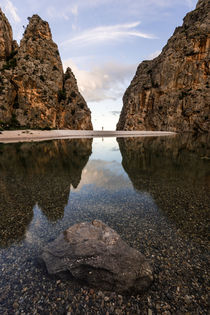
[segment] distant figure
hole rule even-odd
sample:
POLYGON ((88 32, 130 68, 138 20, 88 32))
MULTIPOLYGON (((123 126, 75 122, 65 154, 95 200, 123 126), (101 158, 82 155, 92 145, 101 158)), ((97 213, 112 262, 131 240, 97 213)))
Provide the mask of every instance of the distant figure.
POLYGON ((103 132, 104 128, 102 125, 102 130, 103 132))

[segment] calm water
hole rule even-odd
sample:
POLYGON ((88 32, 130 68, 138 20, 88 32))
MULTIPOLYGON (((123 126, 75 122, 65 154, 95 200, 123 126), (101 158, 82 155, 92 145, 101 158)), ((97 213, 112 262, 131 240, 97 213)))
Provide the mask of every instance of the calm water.
MULTIPOLYGON (((50 279, 43 267, 37 264, 37 258, 46 244, 55 238, 68 227, 77 222, 100 219, 117 231, 125 241, 145 254, 154 266, 155 274, 155 282, 143 298, 128 303, 141 305, 142 315, 148 307, 157 313, 157 304, 170 305, 170 312, 174 314, 207 314, 208 227, 210 196, 210 151, 208 135, 196 138, 187 135, 164 138, 104 138, 68 140, 60 140, 37 143, 11 144, 0 144, 0 314, 64 314, 71 303, 71 296, 77 296, 80 285, 75 282, 74 286, 67 281, 63 281, 61 286, 57 285, 57 279, 50 279)), ((96 314, 90 307, 91 314, 96 314)))

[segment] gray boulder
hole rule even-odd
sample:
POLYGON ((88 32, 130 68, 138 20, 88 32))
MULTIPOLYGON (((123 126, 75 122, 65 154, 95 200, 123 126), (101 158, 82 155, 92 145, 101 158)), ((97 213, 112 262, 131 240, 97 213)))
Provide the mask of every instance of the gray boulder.
POLYGON ((102 288, 100 289, 122 292, 140 292, 149 287, 153 279, 153 272, 151 266, 143 255, 138 251, 128 246, 115 231, 100 221, 95 220, 91 223, 87 222, 76 224, 70 227, 65 231, 55 240, 43 249, 42 258, 46 265, 49 274, 58 274, 67 270, 77 279, 86 281, 89 285, 102 288))

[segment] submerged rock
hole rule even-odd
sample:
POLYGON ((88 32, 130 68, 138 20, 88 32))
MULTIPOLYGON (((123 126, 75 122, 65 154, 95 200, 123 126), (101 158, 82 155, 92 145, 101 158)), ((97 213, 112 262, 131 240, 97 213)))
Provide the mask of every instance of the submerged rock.
POLYGON ((195 10, 187 14, 181 27, 177 27, 173 35, 158 57, 149 61, 144 61, 140 64, 134 77, 123 98, 123 107, 117 127, 117 130, 150 130, 204 132, 210 132, 210 126, 209 108, 210 100, 209 86, 210 30, 210 0, 199 0, 195 10))
POLYGON ((95 220, 91 223, 87 222, 76 224, 70 227, 65 231, 54 241, 44 248, 42 256, 47 268, 49 274, 58 274, 61 272, 68 271, 77 279, 86 281, 90 285, 96 286, 102 289, 121 292, 140 292, 146 289, 151 283, 153 279, 153 273, 150 265, 144 256, 138 251, 128 246, 115 231, 99 220, 95 220))

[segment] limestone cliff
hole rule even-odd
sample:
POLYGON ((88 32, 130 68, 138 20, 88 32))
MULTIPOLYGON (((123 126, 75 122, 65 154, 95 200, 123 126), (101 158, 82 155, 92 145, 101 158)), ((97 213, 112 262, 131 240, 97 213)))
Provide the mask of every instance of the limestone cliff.
POLYGON ((0 10, 0 111, 0 126, 4 128, 48 128, 71 129, 92 129, 91 114, 84 99, 79 92, 76 80, 69 68, 64 75, 62 64, 57 45, 53 42, 51 32, 48 23, 42 20, 38 15, 34 15, 29 19, 29 23, 25 31, 19 47, 13 40, 12 31, 11 27, 4 14, 0 10))
POLYGON ((6 17, 2 11, 1 12, 1 7, 0 9, 0 17, 1 15, 0 24, 0 62, 4 61, 7 57, 8 58, 12 51, 13 39, 12 30, 10 25, 6 17))
POLYGON ((199 0, 195 10, 187 14, 185 18, 182 27, 178 27, 158 57, 150 61, 145 61, 140 64, 134 77, 123 98, 123 106, 119 121, 117 125, 117 130, 158 130, 200 132, 205 132, 210 131, 210 119, 209 115, 210 111, 209 74, 210 42, 210 0, 199 0))

